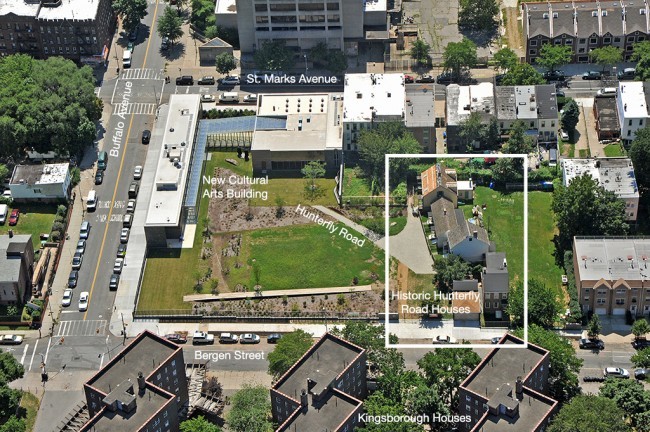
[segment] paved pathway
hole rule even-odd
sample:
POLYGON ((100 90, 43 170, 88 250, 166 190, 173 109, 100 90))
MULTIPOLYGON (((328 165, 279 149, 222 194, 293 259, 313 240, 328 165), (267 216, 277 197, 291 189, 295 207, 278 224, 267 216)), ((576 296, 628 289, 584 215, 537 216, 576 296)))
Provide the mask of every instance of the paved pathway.
MULTIPOLYGON (((409 211, 405 228, 397 236, 391 236, 389 240, 389 250, 391 255, 408 266, 413 271, 417 274, 433 274, 433 267, 434 262, 429 251, 424 233, 422 229, 420 220, 409 211)), ((410 198, 408 208, 411 209, 410 198)))
POLYGON ((325 214, 341 222, 354 229, 372 241, 373 241, 376 246, 382 249, 385 249, 385 242, 383 237, 378 234, 355 222, 337 212, 324 206, 316 205, 312 207, 325 214))
POLYGON ((183 302, 194 301, 234 300, 252 298, 265 298, 289 296, 303 296, 316 295, 361 292, 371 291, 371 285, 362 285, 360 286, 332 287, 324 288, 314 288, 283 290, 278 290, 262 291, 259 295, 255 292, 238 292, 224 293, 216 295, 208 294, 204 294, 184 295, 183 302))

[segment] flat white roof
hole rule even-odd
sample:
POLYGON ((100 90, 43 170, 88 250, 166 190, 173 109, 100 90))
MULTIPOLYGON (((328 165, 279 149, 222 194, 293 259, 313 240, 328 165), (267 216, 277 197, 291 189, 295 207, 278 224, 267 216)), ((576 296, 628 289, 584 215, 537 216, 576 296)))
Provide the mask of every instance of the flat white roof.
POLYGON ((367 11, 386 11, 387 9, 387 0, 365 0, 364 3, 364 10, 367 11))
POLYGON ((515 99, 517 119, 537 119, 537 107, 535 86, 530 85, 528 86, 515 86, 514 90, 515 92, 515 99))
POLYGON ((473 183, 471 180, 467 180, 465 181, 457 181, 457 190, 462 191, 473 190, 473 183))
POLYGON ((61 0, 61 5, 54 7, 49 7, 43 6, 39 9, 37 18, 40 20, 74 20, 78 21, 95 19, 96 18, 100 0, 61 0))
POLYGON ((628 281, 647 281, 650 277, 650 271, 647 266, 650 258, 650 238, 644 237, 574 237, 575 257, 577 264, 575 270, 581 281, 589 280, 596 281, 602 278, 608 281, 617 281, 621 279, 628 281))
POLYGON ((215 14, 236 14, 236 0, 217 0, 215 8, 215 14))
POLYGON ((69 163, 56 163, 58 164, 32 165, 17 165, 14 169, 10 184, 24 184, 33 185, 56 184, 61 184, 65 182, 67 178, 69 170, 69 163))
POLYGON ((617 96, 620 98, 621 104, 624 107, 623 118, 644 118, 648 117, 648 108, 646 104, 646 99, 644 91, 643 82, 633 81, 619 82, 619 90, 617 96))
POLYGON ((570 159, 567 158, 562 160, 563 174, 563 182, 564 186, 568 186, 573 179, 587 173, 602 186, 607 190, 615 193, 618 198, 640 198, 633 165, 629 158, 621 157, 617 158, 570 159))
POLYGON ((35 17, 37 12, 40 5, 38 2, 34 3, 28 3, 23 0, 0 0, 0 16, 9 15, 7 14, 12 13, 18 16, 28 16, 35 17))
POLYGON ((404 74, 378 74, 366 73, 364 74, 346 74, 344 90, 344 122, 371 122, 374 111, 375 118, 388 117, 397 117, 401 118, 404 114, 405 95, 404 74))
POLYGON ((162 145, 159 154, 153 189, 144 226, 179 226, 181 213, 193 148, 196 128, 200 112, 200 94, 175 94, 170 96, 169 113, 166 122, 162 145))

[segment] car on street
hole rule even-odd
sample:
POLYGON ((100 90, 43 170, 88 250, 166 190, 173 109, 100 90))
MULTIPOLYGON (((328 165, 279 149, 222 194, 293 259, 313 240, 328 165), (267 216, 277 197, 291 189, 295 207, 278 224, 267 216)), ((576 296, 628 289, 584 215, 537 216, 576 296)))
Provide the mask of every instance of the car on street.
POLYGON ((635 68, 626 68, 617 73, 617 78, 618 76, 619 81, 632 80, 634 80, 636 76, 636 72, 635 68))
POLYGON ((4 198, 12 199, 11 190, 9 189, 7 189, 3 191, 2 196, 4 198))
POLYGON ((10 226, 14 226, 17 225, 19 218, 20 214, 20 210, 18 209, 13 209, 11 212, 9 219, 9 224, 10 226))
POLYGON ((117 290, 118 286, 119 286, 120 274, 114 273, 113 273, 110 278, 109 281, 109 289, 112 290, 117 290))
POLYGON ((74 288, 77 286, 78 280, 79 275, 77 270, 72 270, 69 275, 68 284, 66 285, 70 288, 74 288))
POLYGON ((131 199, 137 198, 138 193, 139 189, 139 184, 136 182, 132 182, 129 187, 128 192, 128 197, 131 199))
POLYGON ((80 295, 78 303, 78 307, 79 311, 86 311, 88 308, 89 294, 86 290, 80 294, 80 295))
POLYGON ((194 85, 194 81, 193 76, 182 76, 176 78, 176 85, 194 85))
POLYGON ((136 200, 134 199, 129 199, 127 205, 127 213, 134 213, 134 212, 136 205, 136 200))
POLYGON ((650 368, 637 368, 639 369, 635 369, 634 374, 635 379, 640 380, 644 380, 648 377, 650 376, 650 368))
POLYGON ((198 80, 198 84, 201 85, 213 85, 215 84, 215 80, 214 76, 204 76, 198 80))
POLYGON ((71 305, 73 294, 73 290, 69 289, 66 289, 63 294, 61 304, 63 307, 67 307, 71 305))
POLYGON ((569 136, 567 132, 565 130, 561 129, 559 131, 560 138, 565 141, 567 141, 569 140, 569 136))
POLYGON ((274 344, 278 342, 282 337, 282 335, 278 333, 272 333, 267 336, 267 343, 272 344, 274 344))
POLYGON ((76 270, 79 270, 82 264, 83 258, 83 254, 79 252, 76 252, 73 257, 72 262, 72 268, 76 270))
POLYGON ((258 99, 258 98, 257 94, 246 94, 248 95, 244 96, 243 101, 245 103, 256 103, 258 99))
POLYGON ((125 244, 119 244, 118 246, 117 253, 117 257, 125 257, 127 249, 127 245, 125 244))
POLYGON ((124 258, 120 257, 119 257, 115 259, 113 271, 116 274, 121 274, 122 269, 124 264, 124 258))
POLYGON ((597 71, 590 71, 583 73, 582 78, 584 80, 601 80, 602 76, 601 72, 597 71))
POLYGON ((174 343, 179 344, 183 344, 187 342, 187 336, 183 334, 179 333, 171 333, 173 334, 168 334, 164 336, 164 338, 174 343))
POLYGON ((136 26, 129 34, 128 36, 128 40, 134 42, 132 41, 136 41, 138 36, 138 27, 140 26, 136 26))
POLYGON ((151 132, 148 130, 143 130, 141 140, 142 144, 148 144, 150 141, 151 136, 151 132))
POLYGON ((120 238, 120 242, 123 243, 127 243, 129 239, 130 231, 130 229, 128 228, 122 228, 120 238))
POLYGON ((608 367, 604 369, 604 374, 605 378, 612 377, 617 378, 621 378, 626 379, 630 377, 629 371, 623 368, 613 367, 608 367))
POLYGON ((435 78, 431 75, 426 74, 419 77, 414 81, 417 83, 435 83, 435 78))
POLYGON ((127 50, 133 52, 134 50, 134 46, 135 46, 133 42, 129 42, 127 45, 127 50))
POLYGON ((82 254, 85 253, 86 244, 86 240, 79 240, 77 244, 76 251, 82 254))
POLYGON ((456 344, 457 340, 453 337, 449 336, 438 335, 433 341, 434 344, 456 344))
POLYGON ((579 342, 579 348, 582 349, 591 349, 602 350, 606 347, 603 341, 599 339, 595 339, 581 338, 579 342))
POLYGON ((413 76, 407 75, 405 75, 404 78, 405 83, 414 83, 415 80, 414 80, 413 76))
POLYGON ((436 78, 436 82, 439 84, 444 85, 452 84, 454 81, 453 77, 451 73, 446 72, 441 74, 436 78))
POLYGON ((220 82, 224 85, 239 85, 240 83, 240 78, 237 76, 227 76, 220 80, 220 82))
POLYGON ((169 46, 169 40, 167 37, 163 37, 161 43, 161 50, 167 50, 169 46))
POLYGON ((565 92, 561 90, 556 90, 555 92, 555 96, 558 97, 565 97, 565 92))
POLYGON ((499 86, 502 84, 503 80, 506 76, 506 74, 499 74, 495 76, 495 83, 498 87, 499 86))
POLYGON ((230 343, 237 343, 239 339, 237 335, 230 333, 222 333, 219 338, 219 342, 223 344, 230 343))
POLYGON ((80 233, 79 235, 80 239, 86 239, 88 238, 91 227, 90 223, 87 221, 83 221, 80 228, 80 233))
POLYGON ((195 333, 194 331, 192 338, 192 342, 194 345, 203 344, 213 344, 214 342, 214 335, 211 334, 206 332, 196 331, 195 333))
POLYGON ((134 179, 137 180, 141 179, 142 178, 143 168, 141 165, 137 165, 134 169, 134 179))
POLYGON ((249 333, 245 334, 241 334, 239 338, 239 342, 242 344, 256 344, 260 342, 260 337, 256 334, 252 334, 249 333))
POLYGON ((0 338, 0 344, 5 345, 18 345, 22 343, 23 341, 23 336, 10 334, 6 334, 8 335, 1 335, 0 338))
POLYGON ((646 339, 635 339, 632 343, 633 348, 638 350, 650 347, 650 340, 646 339))
POLYGON ((94 180, 95 184, 98 185, 103 183, 104 175, 104 171, 102 170, 98 170, 95 175, 94 180))
POLYGON ((201 102, 208 103, 216 102, 215 101, 216 99, 214 95, 210 94, 203 94, 205 95, 201 95, 201 102))
POLYGON ((543 77, 548 81, 561 81, 565 80, 565 76, 564 72, 557 70, 550 70, 552 71, 548 71, 544 72, 543 77))

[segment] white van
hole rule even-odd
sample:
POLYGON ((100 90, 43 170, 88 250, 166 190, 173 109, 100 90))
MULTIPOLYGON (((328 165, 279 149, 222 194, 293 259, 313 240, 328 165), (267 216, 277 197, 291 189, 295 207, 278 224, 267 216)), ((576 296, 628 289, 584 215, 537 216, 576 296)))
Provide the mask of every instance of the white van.
POLYGON ((224 92, 219 95, 219 102, 222 103, 238 103, 239 101, 239 96, 237 92, 224 92))
POLYGON ((131 50, 126 49, 123 53, 123 67, 126 68, 130 68, 131 66, 131 62, 132 54, 131 50))
POLYGON ((607 87, 609 88, 605 88, 599 89, 596 96, 599 97, 614 97, 616 96, 617 88, 615 87, 607 87))
POLYGON ((0 224, 3 225, 5 223, 8 212, 8 206, 5 204, 0 204, 0 224))
POLYGON ((92 211, 96 210, 97 202, 97 195, 95 190, 91 190, 88 195, 87 200, 87 211, 92 211))

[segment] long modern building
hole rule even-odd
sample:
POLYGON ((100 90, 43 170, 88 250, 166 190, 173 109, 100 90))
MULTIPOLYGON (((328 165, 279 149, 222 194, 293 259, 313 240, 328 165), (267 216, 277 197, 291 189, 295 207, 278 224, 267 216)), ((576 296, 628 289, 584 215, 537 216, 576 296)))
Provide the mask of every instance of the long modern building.
POLYGON ((111 0, 0 0, 0 56, 23 53, 39 59, 51 56, 59 56, 91 65, 104 63, 107 59, 116 22, 111 0))
POLYGON ((591 311, 597 314, 610 315, 625 315, 627 310, 634 316, 647 316, 650 312, 650 270, 648 270, 648 261, 650 257, 650 237, 575 237, 573 242, 574 268, 576 283, 580 298, 580 303, 584 313, 591 311))

